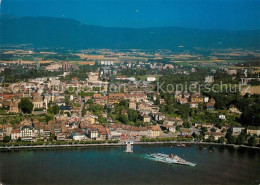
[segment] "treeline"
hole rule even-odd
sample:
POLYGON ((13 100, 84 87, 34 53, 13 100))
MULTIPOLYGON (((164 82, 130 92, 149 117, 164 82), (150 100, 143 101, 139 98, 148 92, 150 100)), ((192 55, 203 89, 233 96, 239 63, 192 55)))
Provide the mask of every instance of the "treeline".
POLYGON ((57 76, 63 73, 61 72, 52 72, 41 69, 39 70, 33 69, 15 68, 7 68, 0 74, 3 76, 5 76, 5 81, 3 82, 10 83, 15 83, 19 81, 23 81, 28 79, 37 78, 46 77, 57 76))

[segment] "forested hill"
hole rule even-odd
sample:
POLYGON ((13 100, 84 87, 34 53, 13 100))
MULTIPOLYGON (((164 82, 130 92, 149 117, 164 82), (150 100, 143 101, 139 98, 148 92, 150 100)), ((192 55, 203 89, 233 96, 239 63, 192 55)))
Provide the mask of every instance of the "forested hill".
POLYGON ((76 49, 97 48, 109 48, 113 49, 117 48, 122 49, 132 48, 149 49, 173 49, 179 46, 184 46, 184 48, 200 47, 211 48, 242 48, 246 49, 253 48, 260 49, 260 30, 244 31, 207 30, 190 29, 186 28, 171 27, 149 28, 124 28, 110 27, 92 26, 86 25, 74 20, 48 17, 18 17, 1 15, 0 20, 0 44, 25 44, 30 43, 38 47, 47 47, 51 48, 58 47, 63 47, 76 49))

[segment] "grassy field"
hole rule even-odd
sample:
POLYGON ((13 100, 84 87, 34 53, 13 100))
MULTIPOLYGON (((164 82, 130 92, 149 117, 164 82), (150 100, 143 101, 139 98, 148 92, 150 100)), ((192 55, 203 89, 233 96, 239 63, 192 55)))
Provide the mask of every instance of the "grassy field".
POLYGON ((243 87, 242 90, 241 95, 245 95, 246 93, 253 94, 260 94, 260 86, 250 86, 249 88, 247 87, 243 87))

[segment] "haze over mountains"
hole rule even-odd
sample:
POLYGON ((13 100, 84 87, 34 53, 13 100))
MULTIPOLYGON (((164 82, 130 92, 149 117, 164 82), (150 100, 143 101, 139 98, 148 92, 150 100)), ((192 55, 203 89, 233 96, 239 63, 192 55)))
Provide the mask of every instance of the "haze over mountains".
POLYGON ((48 17, 18 17, 1 15, 0 20, 0 41, 1 45, 10 44, 32 44, 36 47, 44 47, 53 48, 62 47, 76 49, 101 48, 120 49, 138 48, 141 49, 173 49, 182 46, 185 48, 199 47, 212 48, 233 48, 256 49, 260 49, 260 30, 242 30, 238 31, 212 30, 204 30, 184 28, 174 27, 142 28, 128 28, 110 27, 92 26, 86 25, 74 20, 48 17))

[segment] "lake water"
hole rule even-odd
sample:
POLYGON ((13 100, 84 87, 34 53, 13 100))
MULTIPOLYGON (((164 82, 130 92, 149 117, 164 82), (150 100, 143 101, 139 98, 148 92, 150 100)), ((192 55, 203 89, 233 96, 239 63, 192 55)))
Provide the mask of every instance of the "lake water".
POLYGON ((123 153, 125 147, 120 146, 116 147, 94 147, 84 148, 62 149, 32 150, 27 150, 0 152, 0 181, 4 184, 101 184, 181 184, 260 184, 260 154, 259 150, 245 149, 236 149, 220 146, 216 147, 191 145, 186 147, 177 147, 173 145, 134 145, 134 153, 123 153), (197 166, 193 167, 162 163, 145 159, 144 155, 150 152, 173 153, 189 161, 197 163, 197 166))

